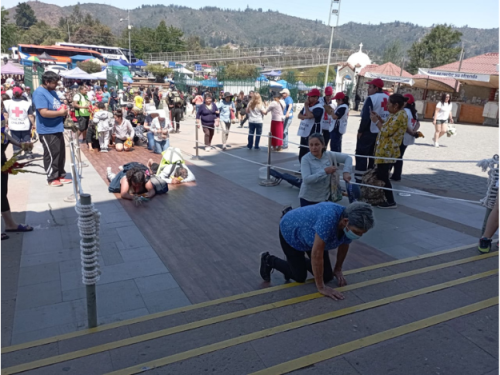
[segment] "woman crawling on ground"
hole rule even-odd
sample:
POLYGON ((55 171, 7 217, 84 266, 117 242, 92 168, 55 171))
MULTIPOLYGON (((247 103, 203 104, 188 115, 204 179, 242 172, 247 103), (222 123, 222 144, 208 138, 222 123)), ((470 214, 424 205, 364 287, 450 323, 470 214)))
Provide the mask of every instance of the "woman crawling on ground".
POLYGON ((108 168, 107 173, 108 180, 110 180, 109 191, 115 193, 120 193, 123 199, 134 200, 140 200, 142 198, 150 199, 156 194, 155 189, 150 179, 150 174, 148 169, 140 163, 130 163, 124 166, 124 169, 117 174, 111 173, 111 168, 108 168), (138 164, 136 165, 129 165, 131 164, 138 164))

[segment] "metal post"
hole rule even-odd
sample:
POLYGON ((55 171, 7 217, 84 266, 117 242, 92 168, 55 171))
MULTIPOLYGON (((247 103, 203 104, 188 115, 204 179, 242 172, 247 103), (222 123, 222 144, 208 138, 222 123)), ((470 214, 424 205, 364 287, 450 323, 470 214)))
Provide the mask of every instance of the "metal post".
POLYGON ((195 124, 195 147, 196 151, 194 152, 196 153, 193 157, 192 155, 192 159, 198 160, 202 160, 201 159, 199 156, 199 140, 198 131, 199 129, 197 124, 195 124))
MULTIPOLYGON (((96 288, 94 283, 90 285, 86 285, 87 310, 88 326, 89 328, 93 328, 97 326, 97 316, 96 293, 96 288)), ((80 194, 80 204, 83 206, 87 206, 91 205, 91 194, 80 194)), ((82 238, 83 248, 92 248, 95 238, 86 238, 82 238), (91 246, 85 246, 85 244, 89 244, 90 242, 91 246)), ((94 267, 84 267, 84 271, 91 272, 96 268, 94 267)), ((93 215, 92 213, 86 217, 93 215)))
POLYGON ((268 187, 277 185, 277 181, 271 180, 270 169, 271 171, 271 158, 272 138, 272 134, 270 131, 268 134, 268 148, 267 167, 267 171, 266 180, 261 181, 260 184, 262 186, 268 187))
MULTIPOLYGON (((405 58, 403 57, 401 69, 400 73, 400 77, 402 77, 402 75, 405 65, 405 58)), ((398 82, 398 84, 397 88, 396 93, 398 93, 400 88, 400 82, 398 82)))
MULTIPOLYGON (((462 48, 461 50, 459 63, 458 72, 462 71, 461 70, 462 63, 464 55, 464 44, 462 41, 462 48)), ((457 79, 455 85, 454 89, 455 93, 456 93, 458 86, 458 81, 457 79)))
MULTIPOLYGON (((328 82, 329 68, 331 57, 332 46, 334 33, 335 28, 331 25, 331 31, 330 42, 329 46, 327 63, 324 83, 324 87, 326 87, 328 82)), ((333 12, 333 3, 337 1, 335 0, 331 0, 331 4, 329 18, 328 25, 330 25, 332 10, 333 12)), ((337 15, 337 19, 336 26, 334 27, 338 27, 339 22, 340 4, 340 0, 338 0, 339 6, 336 15, 337 15)))

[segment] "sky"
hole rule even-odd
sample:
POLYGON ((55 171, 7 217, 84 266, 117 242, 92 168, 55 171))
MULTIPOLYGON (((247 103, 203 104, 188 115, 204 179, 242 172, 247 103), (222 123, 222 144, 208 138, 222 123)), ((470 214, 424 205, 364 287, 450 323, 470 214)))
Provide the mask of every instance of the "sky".
MULTIPOLYGON (((499 28, 499 0, 477 0, 473 1, 457 0, 420 0, 411 2, 398 0, 342 0, 339 23, 357 22, 367 24, 376 24, 396 21, 413 23, 422 26, 446 23, 458 26, 466 26, 480 28, 499 28)), ((254 9, 262 8, 264 11, 268 9, 280 11, 285 14, 314 20, 318 19, 327 22, 330 0, 320 0, 313 2, 293 0, 257 0, 236 2, 232 0, 219 0, 215 2, 204 0, 168 0, 164 2, 156 0, 123 0, 119 2, 111 0, 86 1, 80 0, 82 4, 87 2, 108 4, 125 9, 134 9, 140 4, 172 4, 188 6, 195 9, 206 6, 213 6, 233 9, 239 7, 243 10, 248 6, 254 9)), ((45 2, 61 6, 77 4, 78 0, 46 0, 45 2)), ((7 8, 15 6, 20 0, 3 0, 1 5, 7 8)), ((332 16, 332 21, 336 23, 336 18, 332 16)))

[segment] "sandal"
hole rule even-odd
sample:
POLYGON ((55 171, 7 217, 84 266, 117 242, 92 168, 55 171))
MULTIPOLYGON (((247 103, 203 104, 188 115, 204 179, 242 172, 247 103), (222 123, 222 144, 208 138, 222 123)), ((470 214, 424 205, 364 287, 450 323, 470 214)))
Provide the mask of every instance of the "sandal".
POLYGON ((2 241, 5 240, 9 239, 10 237, 5 233, 1 233, 1 239, 2 241))
POLYGON ((6 232, 28 232, 33 231, 33 227, 30 226, 26 224, 19 224, 17 228, 15 229, 6 229, 6 232))

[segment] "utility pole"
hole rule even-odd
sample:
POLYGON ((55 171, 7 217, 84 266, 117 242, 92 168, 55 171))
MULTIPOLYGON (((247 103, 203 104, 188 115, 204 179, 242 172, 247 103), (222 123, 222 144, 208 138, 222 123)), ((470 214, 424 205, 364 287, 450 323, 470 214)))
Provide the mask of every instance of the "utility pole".
MULTIPOLYGON (((129 64, 132 64, 131 57, 131 33, 130 16, 130 12, 131 11, 127 10, 127 15, 128 31, 128 42, 129 46, 128 51, 129 64)), ((121 18, 120 21, 121 22, 126 19, 121 18)))
MULTIPOLYGON (((403 57, 402 62, 401 70, 400 73, 400 77, 402 77, 402 75, 405 65, 405 57, 403 57)), ((396 93, 398 93, 400 88, 400 82, 398 82, 398 84, 397 88, 396 93)))
POLYGON ((68 36, 68 42, 71 43, 71 37, 70 33, 69 22, 68 18, 65 20, 67 20, 68 36))
MULTIPOLYGON (((462 71, 461 70, 462 63, 464 55, 464 44, 462 41, 462 50, 461 50, 459 63, 458 72, 462 71)), ((456 94, 458 86, 458 81, 457 79, 455 85, 454 90, 456 94)))
POLYGON ((331 34, 330 39, 328 56, 326 70, 324 85, 324 87, 326 87, 328 82, 329 68, 330 63, 331 59, 332 46, 334 33, 335 28, 338 27, 341 1, 339 0, 331 0, 331 4, 328 22, 328 24, 331 28, 331 34), (334 14, 337 16, 337 20, 336 25, 335 27, 330 25, 331 19, 331 15, 334 14), (337 9, 333 9, 334 2, 335 3, 339 4, 337 9))

